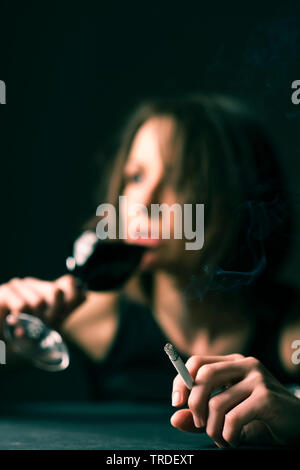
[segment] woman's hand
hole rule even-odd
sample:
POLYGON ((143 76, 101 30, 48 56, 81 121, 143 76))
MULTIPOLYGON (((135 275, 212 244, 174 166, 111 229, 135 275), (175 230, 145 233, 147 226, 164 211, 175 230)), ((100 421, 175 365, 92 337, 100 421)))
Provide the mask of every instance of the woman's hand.
POLYGON ((29 277, 23 279, 15 278, 0 286, 0 324, 3 324, 4 317, 9 313, 17 316, 21 312, 32 314, 38 316, 47 323, 54 327, 59 327, 68 314, 72 312, 75 308, 85 300, 85 294, 82 288, 74 277, 70 275, 65 275, 54 281, 45 281, 29 277))
POLYGON ((273 377, 270 373, 257 359, 236 354, 223 356, 191 356, 186 365, 194 380, 194 385, 191 391, 187 389, 180 375, 176 376, 173 383, 172 402, 174 406, 182 406, 187 402, 189 409, 179 409, 171 418, 171 424, 183 431, 192 432, 206 432, 215 442, 219 447, 236 446, 240 443, 263 445, 261 444, 271 444, 290 445, 300 441, 300 399, 293 395, 273 377), (227 387, 221 392, 211 397, 213 390, 223 386, 227 387))

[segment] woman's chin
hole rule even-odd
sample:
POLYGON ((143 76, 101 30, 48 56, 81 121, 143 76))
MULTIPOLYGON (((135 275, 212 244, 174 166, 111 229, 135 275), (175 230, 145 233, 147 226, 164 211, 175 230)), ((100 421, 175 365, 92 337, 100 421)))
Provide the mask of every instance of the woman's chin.
POLYGON ((182 256, 178 256, 178 252, 166 243, 159 242, 156 246, 150 247, 150 245, 143 255, 139 267, 140 271, 153 271, 158 269, 167 271, 173 274, 175 274, 183 268, 184 264, 184 259, 182 256))
MULTIPOLYGON (((168 272, 173 272, 172 267, 172 263, 163 256, 162 257, 162 253, 157 250, 149 250, 143 255, 139 268, 142 271, 151 271, 162 270, 168 272)), ((178 269, 175 270, 178 271, 178 269)))

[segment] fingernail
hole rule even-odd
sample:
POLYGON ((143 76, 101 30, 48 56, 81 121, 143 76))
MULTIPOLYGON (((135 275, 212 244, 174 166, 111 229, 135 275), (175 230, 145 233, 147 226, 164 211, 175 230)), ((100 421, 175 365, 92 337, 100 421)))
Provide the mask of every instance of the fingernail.
POLYGON ((180 392, 177 391, 173 393, 172 398, 172 406, 177 406, 179 405, 181 401, 180 392))
POLYGON ((202 428, 203 426, 202 421, 200 420, 196 417, 194 417, 194 424, 196 428, 202 428))
POLYGON ((18 321, 17 315, 11 314, 10 314, 6 316, 6 322, 10 325, 15 325, 18 321))
POLYGON ((204 419, 200 417, 200 418, 196 416, 193 416, 195 427, 200 428, 205 430, 206 428, 206 423, 205 419, 204 419))

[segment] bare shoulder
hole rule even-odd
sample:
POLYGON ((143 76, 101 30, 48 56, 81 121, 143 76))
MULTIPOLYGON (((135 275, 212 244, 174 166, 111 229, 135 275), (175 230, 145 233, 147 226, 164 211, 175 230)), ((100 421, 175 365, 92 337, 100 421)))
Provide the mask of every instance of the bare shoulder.
POLYGON ((92 292, 88 292, 86 301, 74 310, 72 314, 66 319, 61 329, 62 333, 71 341, 75 343, 79 346, 94 360, 102 360, 105 356, 114 337, 118 323, 118 306, 119 294, 115 292, 104 293, 92 292))

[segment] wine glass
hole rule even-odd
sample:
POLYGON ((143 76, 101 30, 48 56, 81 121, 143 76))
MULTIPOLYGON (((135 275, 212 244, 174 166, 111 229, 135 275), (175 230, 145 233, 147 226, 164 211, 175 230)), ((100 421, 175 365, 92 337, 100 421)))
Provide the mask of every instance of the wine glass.
POLYGON ((38 368, 49 371, 58 371, 66 369, 69 364, 69 356, 68 349, 61 336, 58 332, 50 328, 39 318, 33 315, 28 314, 21 312, 17 316, 10 314, 6 316, 4 327, 4 337, 13 352, 32 362, 38 368))
MULTIPOLYGON (((120 288, 129 278, 137 267, 146 248, 141 245, 128 244, 122 241, 108 240, 99 240, 95 232, 86 230, 73 243, 72 255, 67 257, 66 262, 67 272, 75 276, 78 281, 87 289, 98 291, 106 291, 120 288)), ((40 318, 22 311, 17 316, 10 314, 5 317, 3 330, 5 339, 13 352, 32 362, 38 368, 49 371, 59 371, 67 368, 70 360, 68 349, 60 334, 48 326, 40 318)))

